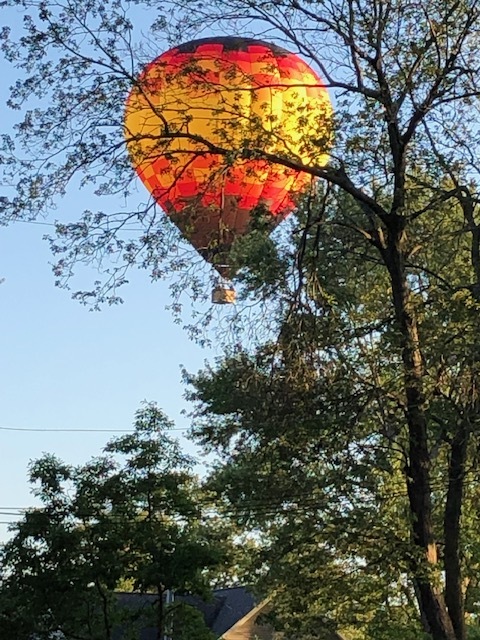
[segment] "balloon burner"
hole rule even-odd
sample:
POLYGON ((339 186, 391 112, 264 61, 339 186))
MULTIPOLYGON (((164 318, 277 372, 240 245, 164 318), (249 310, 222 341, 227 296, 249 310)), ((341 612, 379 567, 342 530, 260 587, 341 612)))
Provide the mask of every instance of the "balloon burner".
POLYGON ((231 281, 222 278, 215 285, 212 291, 212 303, 217 304, 231 304, 235 303, 236 299, 236 292, 234 287, 231 281))

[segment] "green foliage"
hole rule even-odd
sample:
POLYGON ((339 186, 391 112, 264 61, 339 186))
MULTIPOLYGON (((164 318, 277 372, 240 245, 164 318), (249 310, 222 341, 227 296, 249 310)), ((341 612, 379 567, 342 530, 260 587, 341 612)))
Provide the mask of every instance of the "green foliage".
MULTIPOLYGON (((261 539, 260 547, 251 557, 250 570, 265 593, 273 593, 278 624, 288 635, 307 637, 317 625, 342 631, 347 639, 372 640, 423 637, 414 582, 421 575, 442 583, 442 576, 430 574, 421 551, 412 542, 412 518, 408 494, 409 437, 402 377, 402 340, 391 298, 391 282, 380 253, 355 229, 367 226, 363 211, 341 195, 320 196, 303 209, 292 237, 290 261, 296 261, 302 286, 297 298, 285 296, 283 314, 278 314, 278 339, 250 352, 244 350, 217 360, 217 364, 185 378, 190 387, 189 399, 195 403, 194 434, 208 448, 222 456, 208 482, 223 496, 236 521, 261 539)), ((420 325, 425 370, 423 388, 429 433, 434 533, 442 546, 451 446, 459 427, 459 416, 470 415, 476 425, 477 350, 480 331, 477 300, 469 293, 459 293, 463 284, 473 280, 469 241, 461 232, 464 217, 460 207, 444 205, 415 220, 405 236, 406 251, 413 255, 418 237, 423 243, 408 268, 412 305, 420 325)), ((476 495, 478 432, 472 425, 463 502, 462 536, 459 542, 463 574, 470 583, 467 609, 475 601, 478 560, 476 523, 480 514, 476 495)), ((286 273, 278 273, 279 288, 285 287, 286 273)))
POLYGON ((184 603, 175 606, 172 618, 173 629, 172 640, 216 640, 215 635, 206 627, 200 612, 193 607, 184 603))
POLYGON ((478 626, 479 625, 472 626, 474 625, 467 627, 467 636, 468 640, 478 640, 480 637, 480 630, 478 626))
MULTIPOLYGON (((193 460, 181 452, 178 442, 167 433, 172 424, 154 404, 148 404, 136 413, 134 432, 112 440, 105 448, 106 455, 76 467, 65 464, 53 456, 45 455, 30 466, 30 479, 43 507, 29 510, 14 528, 14 536, 2 549, 2 581, 0 591, 0 628, 19 640, 50 638, 52 633, 59 632, 67 639, 103 640, 111 637, 117 625, 128 630, 132 640, 139 638, 141 621, 135 611, 121 606, 116 592, 121 585, 129 585, 135 592, 156 594, 160 603, 169 589, 208 597, 211 578, 217 567, 225 567, 228 551, 228 530, 214 518, 205 516, 207 503, 192 469, 193 460)), ((153 624, 166 626, 172 624, 171 616, 198 640, 207 640, 208 634, 202 621, 187 607, 170 608, 157 605, 153 624)))

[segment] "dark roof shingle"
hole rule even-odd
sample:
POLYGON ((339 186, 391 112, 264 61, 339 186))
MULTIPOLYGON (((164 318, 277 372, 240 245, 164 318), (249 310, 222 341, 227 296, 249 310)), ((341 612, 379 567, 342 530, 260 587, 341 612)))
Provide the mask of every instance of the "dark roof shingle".
MULTIPOLYGON (((202 613, 207 626, 218 639, 220 637, 253 609, 256 603, 251 593, 243 586, 223 589, 217 589, 212 592, 212 600, 207 602, 196 596, 177 596, 176 599, 193 606, 202 613)), ((138 613, 139 619, 150 619, 151 612, 157 600, 157 596, 153 594, 127 593, 118 593, 117 598, 121 608, 129 609, 138 613)), ((142 629, 139 640, 156 640, 156 631, 154 627, 149 626, 142 629)), ((114 635, 114 640, 122 640, 123 631, 120 627, 114 635)))

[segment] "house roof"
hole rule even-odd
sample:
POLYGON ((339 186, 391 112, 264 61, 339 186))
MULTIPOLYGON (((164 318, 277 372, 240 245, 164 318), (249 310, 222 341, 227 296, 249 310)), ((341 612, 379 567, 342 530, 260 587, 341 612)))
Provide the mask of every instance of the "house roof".
MULTIPOLYGON (((251 611, 256 605, 253 595, 244 587, 225 588, 213 590, 211 601, 207 602, 196 596, 179 596, 175 598, 193 606, 201 612, 206 624, 216 637, 220 637, 251 611)), ((148 612, 157 600, 157 595, 151 594, 129 593, 118 593, 117 596, 120 606, 138 611, 140 616, 142 611, 148 612)), ((156 629, 150 627, 142 629, 140 640, 156 640, 156 629)), ((121 640, 123 634, 119 628, 118 635, 114 633, 114 640, 121 640)))

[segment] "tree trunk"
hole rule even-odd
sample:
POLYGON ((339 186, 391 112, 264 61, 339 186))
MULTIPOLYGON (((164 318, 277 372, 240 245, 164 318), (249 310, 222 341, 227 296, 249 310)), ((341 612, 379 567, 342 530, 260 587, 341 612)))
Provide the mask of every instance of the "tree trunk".
POLYGON ((163 598, 164 594, 162 585, 158 585, 157 588, 158 603, 157 604, 157 616, 156 624, 157 628, 156 633, 156 640, 164 640, 164 602, 163 598))
POLYGON ((401 349, 408 430, 408 449, 407 488, 412 524, 413 541, 421 550, 424 561, 416 566, 414 578, 420 607, 428 624, 433 640, 464 640, 456 637, 453 625, 442 594, 434 577, 439 575, 438 565, 437 548, 433 530, 430 477, 430 458, 428 446, 427 425, 424 409, 423 386, 423 365, 419 342, 418 328, 405 271, 403 249, 403 220, 400 216, 392 215, 389 222, 387 247, 382 251, 385 263, 390 273, 394 306, 397 324, 401 337, 401 349))
POLYGON ((99 580, 95 578, 95 583, 96 587, 101 599, 102 603, 102 611, 104 627, 105 635, 105 640, 111 640, 112 629, 108 604, 108 600, 104 590, 99 580))
POLYGON ((461 573, 461 560, 459 547, 460 541, 460 523, 464 483, 465 464, 466 460, 469 429, 467 423, 463 422, 457 429, 451 447, 449 470, 449 480, 444 519, 445 557, 444 563, 445 573, 445 594, 446 602, 456 635, 457 640, 465 640, 466 637, 463 584, 461 573))

